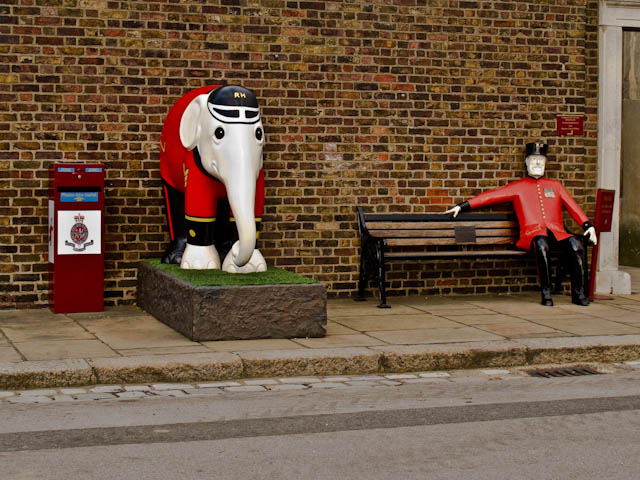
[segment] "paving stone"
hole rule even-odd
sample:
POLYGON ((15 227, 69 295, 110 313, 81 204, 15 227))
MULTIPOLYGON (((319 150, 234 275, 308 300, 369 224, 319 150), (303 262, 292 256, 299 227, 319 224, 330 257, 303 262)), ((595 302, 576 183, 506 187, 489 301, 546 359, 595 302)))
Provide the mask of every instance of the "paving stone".
POLYGON ((192 396, 211 396, 223 394, 225 392, 219 388, 193 388, 184 390, 185 394, 192 396))
POLYGON ((237 382, 230 381, 228 382, 218 382, 202 383, 198 383, 197 386, 199 388, 218 388, 236 386, 241 386, 241 383, 237 382))
POLYGON ((452 376, 449 373, 445 372, 422 372, 424 373, 419 373, 418 376, 422 378, 448 378, 452 376))
POLYGON ((151 387, 147 385, 127 385, 129 386, 124 386, 125 391, 130 392, 149 392, 151 389, 151 387))
POLYGON ((466 377, 457 377, 451 378, 451 382, 452 381, 456 383, 484 383, 488 381, 489 380, 485 377, 473 377, 470 376, 466 377))
POLYGON ((175 397, 182 397, 187 395, 184 391, 180 390, 162 390, 160 391, 153 392, 153 393, 158 396, 175 397))
POLYGON ((41 389, 37 390, 29 390, 17 392, 21 396, 45 396, 54 395, 58 392, 57 391, 53 389, 41 389))
POLYGON ((55 395, 52 397, 54 402, 70 402, 75 401, 74 397, 71 395, 55 395))
POLYGON ((413 374, 391 374, 389 375, 385 375, 385 378, 392 380, 399 380, 412 379, 417 378, 417 376, 413 374))
POLYGON ((17 397, 13 397, 7 398, 7 402, 11 403, 20 404, 33 404, 53 402, 52 398, 44 396, 19 396, 17 397))
POLYGON ((246 385, 273 385, 278 384, 278 381, 273 379, 261 379, 257 380, 245 380, 244 383, 246 385))
POLYGON ((347 387, 346 383, 330 382, 323 382, 321 383, 316 383, 311 385, 312 388, 317 389, 322 389, 341 388, 345 388, 347 387))
POLYGON ((308 388, 307 386, 303 384, 291 383, 289 384, 283 384, 271 386, 268 386, 269 390, 276 391, 302 390, 304 390, 308 388))
POLYGON ((263 387, 258 385, 245 385, 243 386, 235 386, 227 387, 226 386, 225 391, 234 392, 263 392, 267 390, 263 387))
POLYGON ((446 382, 449 380, 442 378, 429 378, 427 377, 425 378, 409 379, 404 381, 404 383, 410 384, 427 383, 439 383, 446 382))
POLYGON ((150 386, 155 390, 158 391, 165 391, 182 390, 192 388, 194 388, 194 385, 190 384, 154 384, 150 386))
POLYGON ((373 381, 382 380, 384 377, 376 375, 368 375, 364 376, 355 376, 351 377, 350 381, 373 381))
POLYGON ((62 388, 59 392, 65 395, 74 395, 78 394, 87 393, 87 390, 82 388, 62 388))
POLYGON ((343 382, 347 381, 352 380, 352 378, 347 376, 335 376, 333 377, 325 377, 321 380, 324 382, 343 382))
POLYGON ((286 384, 304 384, 317 383, 323 381, 323 380, 317 377, 288 377, 284 378, 280 378, 278 379, 281 383, 286 384))
POLYGON ((127 391, 123 392, 117 392, 116 395, 118 398, 129 399, 142 398, 148 396, 142 391, 127 391))
POLYGON ((99 386, 95 387, 90 390, 93 393, 115 393, 123 391, 123 387, 115 385, 111 385, 109 386, 99 386))
POLYGON ((116 399, 115 395, 110 393, 86 393, 84 394, 72 395, 76 400, 83 401, 99 400, 108 399, 116 399))
POLYGON ((366 381, 363 380, 359 381, 351 381, 345 382, 347 385, 352 386, 357 386, 361 387, 374 386, 379 385, 379 383, 370 381, 366 381))

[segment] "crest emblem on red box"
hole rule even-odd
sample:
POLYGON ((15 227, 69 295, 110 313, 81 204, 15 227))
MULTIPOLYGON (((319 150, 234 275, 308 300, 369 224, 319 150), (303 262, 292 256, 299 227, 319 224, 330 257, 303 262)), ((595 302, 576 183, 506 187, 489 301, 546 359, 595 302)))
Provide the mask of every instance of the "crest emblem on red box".
POLYGON ((93 240, 86 242, 88 238, 89 234, 89 230, 84 222, 84 216, 79 212, 78 215, 74 216, 75 224, 71 228, 70 233, 70 237, 73 242, 65 241, 65 245, 73 247, 73 251, 79 252, 80 251, 84 251, 86 248, 94 243, 93 240))

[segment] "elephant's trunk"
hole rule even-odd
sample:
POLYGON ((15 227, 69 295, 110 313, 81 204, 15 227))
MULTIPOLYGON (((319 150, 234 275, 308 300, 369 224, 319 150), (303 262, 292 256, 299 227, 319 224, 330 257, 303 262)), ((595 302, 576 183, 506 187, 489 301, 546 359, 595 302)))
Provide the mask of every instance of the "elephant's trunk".
POLYGON ((256 229, 254 211, 255 200, 256 180, 250 174, 244 178, 231 180, 230 182, 226 182, 227 195, 234 216, 239 238, 239 248, 237 252, 232 248, 232 258, 234 263, 239 267, 244 265, 250 260, 256 245, 256 229))

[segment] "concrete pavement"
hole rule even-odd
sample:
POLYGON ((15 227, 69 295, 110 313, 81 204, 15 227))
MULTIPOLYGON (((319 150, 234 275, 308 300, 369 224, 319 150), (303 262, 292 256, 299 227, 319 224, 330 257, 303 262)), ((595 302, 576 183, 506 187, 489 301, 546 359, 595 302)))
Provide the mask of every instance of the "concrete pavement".
POLYGON ((61 387, 81 385, 216 381, 249 378, 378 374, 579 362, 620 362, 640 359, 640 295, 616 296, 613 300, 596 302, 587 307, 573 306, 567 296, 555 295, 555 307, 541 307, 535 294, 450 297, 390 297, 391 309, 378 309, 375 298, 361 303, 346 299, 328 300, 328 332, 325 338, 274 339, 237 341, 194 342, 174 331, 136 307, 107 308, 103 313, 55 314, 46 309, 0 311, 0 390, 61 387))

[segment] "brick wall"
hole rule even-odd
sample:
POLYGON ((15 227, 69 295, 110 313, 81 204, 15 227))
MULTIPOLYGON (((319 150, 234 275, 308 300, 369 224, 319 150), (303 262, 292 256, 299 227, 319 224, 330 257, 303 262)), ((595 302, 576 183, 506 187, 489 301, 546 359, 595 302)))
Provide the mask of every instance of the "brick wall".
MULTIPOLYGON (((106 165, 106 304, 132 303, 135 297, 136 261, 160 255, 168 236, 165 232, 158 169, 159 133, 168 108, 187 90, 213 82, 236 83, 254 90, 261 103, 266 135, 267 202, 260 247, 269 263, 323 280, 333 295, 349 295, 356 287, 358 259, 355 204, 377 212, 437 212, 484 190, 522 177, 524 142, 544 138, 550 145, 549 176, 563 181, 588 214, 593 209, 596 177, 597 39, 597 2, 584 0, 482 1, 437 0, 355 1, 200 0, 0 0, 0 308, 25 308, 47 304, 47 169, 53 161, 98 161, 106 165), (586 114, 585 137, 556 137, 555 116, 564 113, 586 114)), ((535 284, 535 269, 529 260, 395 264, 390 273, 391 290, 440 294, 523 290, 535 284)))

